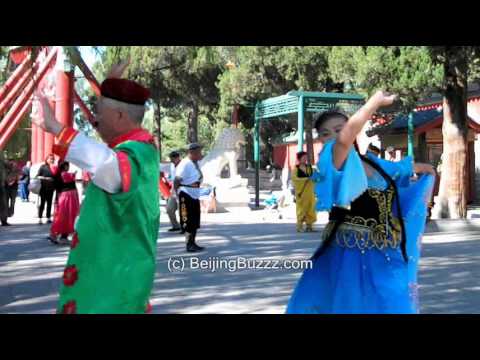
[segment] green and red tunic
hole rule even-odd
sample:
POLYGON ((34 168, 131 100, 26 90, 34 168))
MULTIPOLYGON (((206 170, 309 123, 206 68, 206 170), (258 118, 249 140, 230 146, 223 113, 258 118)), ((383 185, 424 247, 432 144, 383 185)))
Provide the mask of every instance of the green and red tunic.
POLYGON ((156 262, 156 244, 159 227, 159 161, 158 152, 149 134, 142 130, 121 138, 111 147, 117 155, 122 181, 122 191, 112 194, 100 188, 92 182, 88 187, 75 228, 75 232, 60 291, 60 298, 57 313, 79 313, 88 314, 103 313, 126 314, 144 313, 149 305, 148 301, 153 285, 156 262))

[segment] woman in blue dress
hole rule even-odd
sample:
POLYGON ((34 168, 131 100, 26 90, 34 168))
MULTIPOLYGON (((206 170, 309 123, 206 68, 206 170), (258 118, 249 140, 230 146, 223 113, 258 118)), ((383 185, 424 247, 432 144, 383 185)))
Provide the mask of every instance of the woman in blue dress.
POLYGON ((324 145, 317 166, 318 171, 311 177, 316 183, 317 211, 329 211, 329 221, 322 235, 322 242, 312 258, 313 267, 304 271, 292 295, 287 308, 287 313, 418 313, 417 276, 421 237, 424 229, 428 203, 435 173, 432 165, 415 163, 408 157, 399 162, 392 162, 380 159, 369 153, 365 156, 360 155, 355 145, 355 139, 366 123, 379 108, 390 105, 396 97, 379 91, 350 118, 338 111, 328 111, 320 114, 315 123, 319 138, 324 145), (420 175, 417 181, 411 180, 414 173, 420 175))

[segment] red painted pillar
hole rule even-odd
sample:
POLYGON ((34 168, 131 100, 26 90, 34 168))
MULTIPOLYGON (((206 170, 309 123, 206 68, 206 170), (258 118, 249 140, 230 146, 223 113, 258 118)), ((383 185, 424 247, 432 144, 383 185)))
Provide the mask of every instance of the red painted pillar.
POLYGON ((44 133, 43 129, 39 128, 37 128, 36 137, 36 150, 37 158, 38 162, 44 162, 45 158, 44 149, 44 133))
MULTIPOLYGON (((54 142, 54 135, 50 133, 44 131, 44 157, 48 156, 47 155, 52 153, 54 142)), ((49 102, 52 109, 55 109, 55 101, 50 100, 49 102)))
POLYGON ((67 126, 73 126, 73 102, 74 98, 73 95, 74 83, 73 72, 67 72, 58 70, 56 78, 56 95, 55 110, 55 114, 58 120, 63 124, 67 126))
POLYGON ((52 153, 54 141, 54 135, 50 134, 51 133, 44 132, 44 152, 45 156, 52 153))
POLYGON ((32 130, 31 131, 31 160, 32 164, 36 164, 38 162, 37 149, 37 134, 38 128, 33 122, 31 125, 32 130))

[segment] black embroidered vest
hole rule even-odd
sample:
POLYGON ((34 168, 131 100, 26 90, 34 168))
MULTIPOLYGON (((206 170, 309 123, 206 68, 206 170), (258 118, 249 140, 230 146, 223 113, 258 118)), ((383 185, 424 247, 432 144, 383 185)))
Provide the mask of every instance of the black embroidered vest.
POLYGON ((377 164, 368 158, 361 156, 362 160, 374 168, 387 181, 388 187, 384 190, 368 189, 360 196, 352 202, 349 209, 337 207, 333 207, 329 215, 330 221, 325 230, 326 234, 325 240, 313 256, 314 259, 321 255, 334 239, 337 231, 341 225, 345 226, 352 225, 352 229, 361 227, 369 231, 370 237, 367 244, 366 239, 362 238, 361 230, 355 237, 357 241, 356 245, 364 246, 366 248, 375 247, 379 249, 386 247, 396 248, 400 245, 405 260, 407 261, 406 246, 406 236, 403 221, 401 217, 401 211, 397 188, 395 183, 391 177, 377 164), (393 209, 394 199, 395 201, 398 218, 393 215, 393 209))

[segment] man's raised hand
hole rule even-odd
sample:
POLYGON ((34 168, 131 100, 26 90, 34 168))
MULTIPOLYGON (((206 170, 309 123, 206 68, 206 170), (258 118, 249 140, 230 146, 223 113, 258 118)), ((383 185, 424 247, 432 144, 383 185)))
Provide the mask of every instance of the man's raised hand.
POLYGON ((54 113, 51 108, 47 97, 41 92, 36 92, 34 96, 32 122, 44 130, 53 134, 56 135, 61 131, 63 127, 55 118, 54 113))
POLYGON ((121 78, 126 69, 130 63, 130 59, 126 59, 128 60, 125 60, 113 65, 112 66, 106 78, 121 78))
POLYGON ((378 108, 388 106, 392 104, 396 100, 397 96, 398 95, 393 95, 389 94, 386 92, 379 90, 370 98, 375 104, 378 108))

